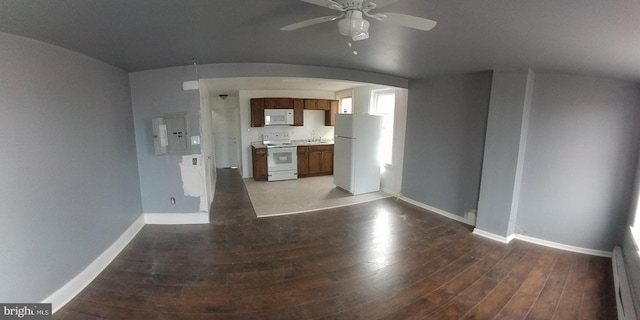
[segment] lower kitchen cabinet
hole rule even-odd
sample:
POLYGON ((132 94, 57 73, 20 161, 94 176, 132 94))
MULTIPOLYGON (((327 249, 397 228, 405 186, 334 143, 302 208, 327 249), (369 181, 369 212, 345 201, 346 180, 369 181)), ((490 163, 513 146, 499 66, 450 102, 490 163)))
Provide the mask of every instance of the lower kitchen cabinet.
POLYGON ((334 145, 310 145, 309 148, 309 160, 308 164, 309 175, 313 176, 322 175, 329 175, 333 174, 333 165, 334 145))
POLYGON ((297 149, 297 153, 298 173, 298 177, 304 177, 309 176, 309 146, 298 146, 297 149))
POLYGON ((298 174, 299 178, 312 176, 331 175, 333 174, 333 145, 326 145, 298 146, 297 156, 298 158, 298 174))
POLYGON ((253 176, 254 180, 259 181, 267 181, 268 168, 267 155, 267 148, 257 148, 252 145, 252 156, 253 176))
MULTIPOLYGON (((299 178, 314 176, 329 175, 333 175, 333 164, 334 146, 329 144, 324 144, 320 145, 297 146, 297 164, 298 176, 299 178)), ((268 167, 267 152, 267 148, 257 148, 252 145, 252 154, 253 176, 254 180, 259 181, 267 181, 268 167)))

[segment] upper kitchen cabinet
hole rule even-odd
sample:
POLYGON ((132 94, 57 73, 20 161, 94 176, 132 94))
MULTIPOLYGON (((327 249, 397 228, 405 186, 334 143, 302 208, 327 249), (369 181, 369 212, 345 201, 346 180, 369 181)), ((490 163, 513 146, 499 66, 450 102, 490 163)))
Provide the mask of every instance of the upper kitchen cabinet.
POLYGON ((265 98, 250 98, 251 118, 251 127, 264 127, 265 123, 264 110, 265 98))
POLYGON ((294 107, 292 98, 264 98, 264 108, 267 109, 293 109, 294 107))
POLYGON ((304 100, 302 99, 292 99, 293 101, 294 118, 294 122, 293 126, 302 126, 304 125, 304 121, 303 117, 304 115, 304 100))
POLYGON ((251 127, 265 127, 264 110, 267 109, 293 109, 294 113, 294 119, 293 126, 304 126, 304 109, 325 111, 325 126, 334 126, 335 122, 335 115, 338 111, 338 100, 318 99, 284 98, 266 98, 254 98, 250 99, 251 115, 251 127))
POLYGON ((335 119, 336 115, 338 112, 339 105, 339 101, 337 100, 330 100, 330 110, 326 111, 325 112, 325 126, 335 126, 335 119))
POLYGON ((317 110, 317 100, 315 99, 304 99, 304 109, 309 110, 317 110))
POLYGON ((317 102, 317 109, 320 110, 329 111, 330 109, 330 101, 332 100, 318 99, 317 102))
POLYGON ((329 111, 330 109, 330 101, 332 101, 333 100, 319 99, 305 99, 304 102, 304 109, 313 110, 320 110, 329 111))

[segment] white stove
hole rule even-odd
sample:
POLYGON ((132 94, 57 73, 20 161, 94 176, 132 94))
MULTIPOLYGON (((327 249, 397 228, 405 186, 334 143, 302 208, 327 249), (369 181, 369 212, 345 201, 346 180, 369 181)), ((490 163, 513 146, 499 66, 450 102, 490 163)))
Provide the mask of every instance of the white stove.
POLYGON ((296 179, 298 178, 297 165, 297 145, 292 144, 290 136, 288 133, 273 133, 269 134, 262 134, 262 143, 267 146, 267 159, 268 163, 267 178, 268 181, 275 181, 296 179))

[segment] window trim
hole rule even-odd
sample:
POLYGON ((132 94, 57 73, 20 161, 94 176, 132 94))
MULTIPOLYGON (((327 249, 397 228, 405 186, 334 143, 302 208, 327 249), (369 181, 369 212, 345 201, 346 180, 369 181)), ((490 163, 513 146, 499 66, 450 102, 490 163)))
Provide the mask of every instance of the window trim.
POLYGON ((393 168, 394 159, 395 141, 396 122, 397 94, 397 90, 392 88, 386 88, 382 89, 371 90, 370 104, 369 109, 370 114, 379 115, 377 105, 377 97, 383 95, 393 95, 394 99, 393 116, 391 132, 391 148, 390 152, 391 154, 389 163, 386 161, 381 161, 382 165, 387 168, 393 168))
POLYGON ((353 90, 344 90, 344 91, 337 92, 335 96, 338 101, 339 99, 339 108, 338 113, 342 115, 342 107, 341 102, 342 104, 342 99, 347 98, 352 98, 351 113, 355 112, 354 111, 354 94, 353 90))

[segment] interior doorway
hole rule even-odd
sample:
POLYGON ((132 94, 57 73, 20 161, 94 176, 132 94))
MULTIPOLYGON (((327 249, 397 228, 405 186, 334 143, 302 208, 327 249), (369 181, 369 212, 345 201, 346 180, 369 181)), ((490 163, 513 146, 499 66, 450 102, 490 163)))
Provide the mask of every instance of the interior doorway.
POLYGON ((231 95, 212 95, 210 100, 212 116, 212 127, 214 139, 214 155, 217 168, 240 167, 240 118, 238 97, 231 95))

